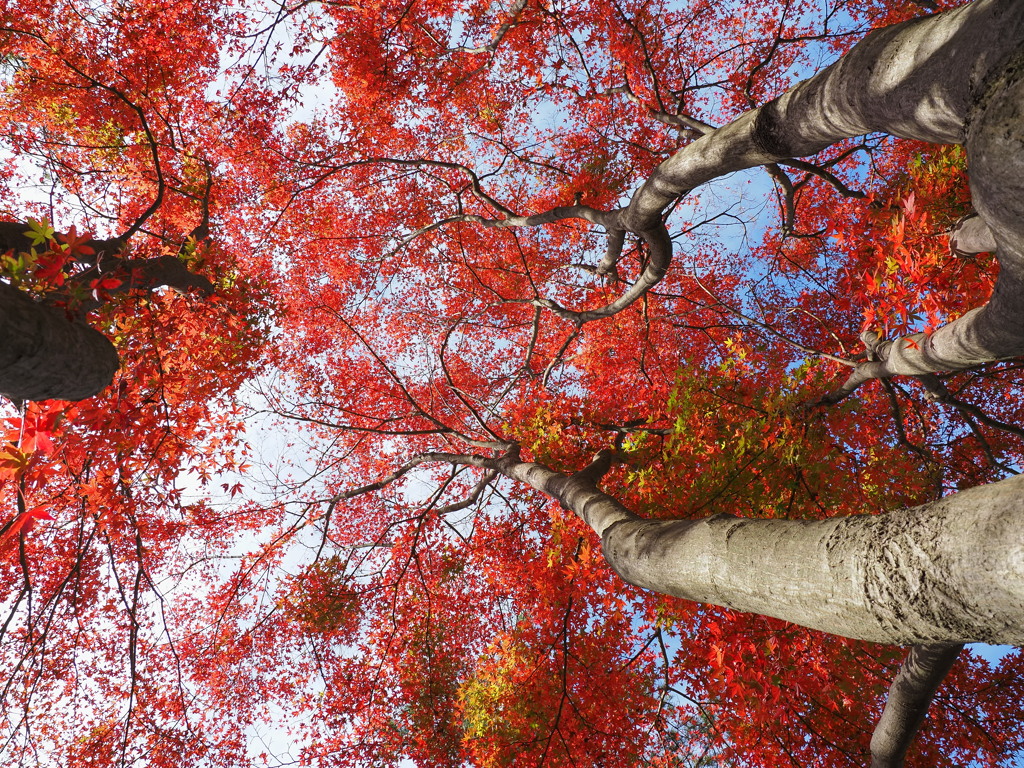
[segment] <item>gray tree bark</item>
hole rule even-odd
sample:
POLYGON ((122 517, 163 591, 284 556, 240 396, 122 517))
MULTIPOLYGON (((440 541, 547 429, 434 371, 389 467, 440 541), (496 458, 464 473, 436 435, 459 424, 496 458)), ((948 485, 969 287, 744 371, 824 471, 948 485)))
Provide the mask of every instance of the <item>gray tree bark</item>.
POLYGON ((942 681, 951 669, 963 646, 932 645, 928 646, 913 646, 891 686, 885 708, 872 736, 870 747, 872 759, 871 768, 900 768, 914 737, 924 721, 930 703, 942 681))
POLYGON ((849 638, 896 645, 985 643, 1024 645, 1024 475, 965 491, 925 505, 884 515, 865 515, 813 521, 741 518, 725 514, 699 520, 647 520, 639 517, 596 487, 611 458, 605 453, 588 469, 569 477, 512 455, 481 464, 547 494, 580 517, 601 537, 604 558, 627 582, 649 590, 690 600, 769 616, 849 638))
MULTIPOLYGON (((829 399, 839 400, 871 378, 960 370, 985 362, 1024 355, 1024 41, 1024 4, 1018 0, 977 0, 961 8, 873 31, 837 62, 768 103, 701 137, 662 163, 635 194, 626 208, 608 215, 615 238, 624 230, 640 234, 653 244, 666 208, 695 187, 733 171, 814 154, 841 140, 874 132, 938 143, 963 143, 967 148, 973 201, 981 221, 969 226, 972 246, 982 234, 995 249, 1002 270, 990 302, 930 333, 882 342, 873 351, 873 359, 856 369, 844 386, 829 399)), ((667 269, 668 258, 664 253, 638 281, 638 286, 655 285, 667 269)))
MULTIPOLYGON (((52 399, 81 400, 97 394, 109 385, 119 365, 116 350, 102 334, 87 326, 80 318, 105 303, 103 298, 88 298, 75 305, 75 317, 71 317, 63 310, 37 302, 5 283, 0 282, 0 394, 15 400, 39 400, 52 399)), ((196 291, 205 296, 211 295, 215 287, 206 278, 193 274, 177 257, 168 255, 146 259, 128 259, 122 255, 128 241, 121 237, 87 242, 94 252, 78 259, 86 268, 70 277, 66 286, 76 284, 86 293, 91 280, 112 276, 121 282, 106 291, 107 295, 167 286, 181 292, 196 291)), ((33 243, 25 234, 27 224, 0 220, 0 251, 28 252, 33 243)), ((193 234, 206 236, 205 223, 193 234)))
POLYGON ((93 396, 109 385, 119 366, 118 356, 112 344, 104 335, 82 323, 69 320, 63 310, 34 302, 29 296, 0 281, 0 393, 14 400, 38 400, 53 399, 80 400, 93 396))
POLYGON ((660 593, 778 618, 845 637, 912 647, 893 684, 871 742, 872 768, 900 768, 937 690, 967 641, 1024 645, 1024 476, 965 491, 932 503, 886 515, 842 517, 819 521, 745 519, 723 514, 700 520, 643 520, 597 486, 615 459, 614 451, 601 451, 589 466, 571 476, 557 473, 543 465, 522 461, 515 446, 502 458, 435 456, 444 460, 477 465, 503 474, 557 499, 601 536, 604 559, 629 583, 660 593))

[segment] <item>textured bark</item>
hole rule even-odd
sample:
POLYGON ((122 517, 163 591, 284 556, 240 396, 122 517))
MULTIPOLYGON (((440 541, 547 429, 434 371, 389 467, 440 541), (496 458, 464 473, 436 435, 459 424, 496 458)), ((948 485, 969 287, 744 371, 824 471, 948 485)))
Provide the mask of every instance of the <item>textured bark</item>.
MULTIPOLYGON (((0 282, 0 394, 15 400, 38 400, 53 399, 80 400, 93 396, 109 385, 119 365, 118 356, 113 346, 102 334, 67 316, 64 310, 37 303, 8 284, 0 282)), ((121 255, 128 243, 124 237, 89 241, 85 243, 95 252, 78 258, 84 269, 68 278, 65 289, 77 285, 87 297, 93 281, 106 277, 118 279, 120 284, 106 290, 107 295, 166 286, 180 292, 197 291, 207 297, 215 288, 206 278, 191 273, 178 257, 168 255, 147 259, 129 259, 121 255)), ((22 222, 0 221, 0 251, 26 252, 34 246, 25 233, 28 225, 22 222)), ((92 297, 75 304, 75 313, 79 318, 102 305, 105 298, 92 297)), ((68 293, 57 293, 47 298, 67 300, 68 293)), ((206 235, 205 222, 194 234, 206 235)))
MULTIPOLYGON (((1024 476, 963 492, 926 505, 881 516, 856 516, 817 521, 743 519, 725 514, 702 520, 643 520, 596 487, 610 457, 599 457, 587 470, 568 477, 512 454, 484 464, 557 499, 601 535, 605 559, 627 582, 661 593, 773 617, 850 638, 913 647, 894 684, 871 745, 874 768, 898 768, 939 685, 965 642, 1024 645, 1024 476)), ((857 368, 835 400, 870 378, 907 374, 920 376, 1024 354, 1024 1, 980 0, 956 10, 890 27, 870 34, 838 62, 764 106, 702 136, 661 164, 623 210, 613 212, 605 226, 616 243, 624 230, 644 235, 662 230, 664 210, 691 189, 733 171, 817 153, 837 141, 875 131, 937 143, 965 143, 969 160, 973 203, 980 217, 960 224, 950 245, 960 254, 995 251, 1002 270, 989 302, 930 334, 892 341, 871 339, 868 362, 857 368)), ((670 253, 651 247, 661 258, 616 305, 615 312, 663 276, 670 253)))
POLYGON ((1024 479, 1016 478, 951 496, 928 505, 881 516, 860 516, 818 521, 749 520, 722 515, 697 522, 690 521, 622 523, 606 531, 603 538, 606 559, 627 581, 650 589, 693 600, 771 616, 843 636, 888 644, 913 644, 982 642, 1024 645, 1024 479))
POLYGON ((912 647, 890 689, 883 713, 872 736, 870 747, 872 757, 871 768, 902 768, 905 755, 913 739, 926 717, 928 708, 939 686, 952 667, 963 646, 959 645, 917 645, 912 647))
POLYGON ((119 365, 118 355, 109 340, 99 332, 81 323, 69 321, 63 310, 39 304, 8 284, 0 282, 0 393, 14 400, 36 400, 55 399, 80 400, 93 396, 109 385, 119 365))
POLYGON ((1024 475, 966 491, 923 506, 879 516, 864 515, 815 521, 746 519, 724 514, 701 520, 644 520, 598 489, 594 472, 567 476, 511 456, 488 466, 555 498, 580 517, 602 538, 604 557, 626 581, 651 591, 774 617, 841 636, 888 644, 954 644, 976 642, 1024 646, 1024 475))

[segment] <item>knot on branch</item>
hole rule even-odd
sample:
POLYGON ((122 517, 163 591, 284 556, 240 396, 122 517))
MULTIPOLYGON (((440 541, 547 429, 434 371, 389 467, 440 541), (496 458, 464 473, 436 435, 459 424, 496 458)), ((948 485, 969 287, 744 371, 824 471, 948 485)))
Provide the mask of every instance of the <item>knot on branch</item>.
POLYGON ((865 353, 867 361, 875 361, 879 359, 878 352, 880 346, 884 340, 881 334, 873 330, 867 330, 860 335, 860 339, 865 348, 865 353))
POLYGON ((779 159, 805 154, 794 149, 787 134, 787 125, 782 116, 779 106, 779 99, 776 98, 760 107, 757 111, 752 139, 756 147, 765 154, 779 159))

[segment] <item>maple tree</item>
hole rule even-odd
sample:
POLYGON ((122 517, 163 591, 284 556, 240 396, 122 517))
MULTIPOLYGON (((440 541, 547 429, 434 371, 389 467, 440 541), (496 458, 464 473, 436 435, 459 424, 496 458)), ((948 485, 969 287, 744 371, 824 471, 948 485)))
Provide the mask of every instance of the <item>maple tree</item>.
POLYGON ((0 189, 2 391, 14 400, 0 466, 7 521, 0 535, 5 606, 4 748, 27 763, 122 765, 341 764, 902 765, 1008 764, 1024 744, 1018 652, 992 666, 961 651, 963 642, 1021 643, 1019 480, 1021 440, 1021 187, 1020 55, 1024 10, 1012 0, 978 0, 970 5, 854 0, 842 4, 674 2, 511 3, 305 3, 250 9, 214 2, 83 3, 52 0, 2 8, 4 141, 9 178, 0 189), (266 451, 287 432, 281 463, 249 476, 242 415, 267 419, 266 451), (285 756, 253 739, 269 721, 292 723, 285 756), (43 174, 44 201, 24 193, 43 174))

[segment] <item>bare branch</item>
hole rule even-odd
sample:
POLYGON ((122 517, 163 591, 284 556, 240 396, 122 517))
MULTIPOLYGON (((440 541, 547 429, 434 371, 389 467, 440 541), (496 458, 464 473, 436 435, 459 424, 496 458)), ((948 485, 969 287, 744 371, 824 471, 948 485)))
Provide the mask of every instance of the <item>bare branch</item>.
POLYGON ((651 107, 642 101, 633 91, 628 83, 620 86, 614 86, 596 94, 605 97, 619 94, 623 95, 630 101, 646 109, 652 118, 664 124, 678 128, 696 137, 715 130, 715 126, 688 115, 682 114, 673 114, 660 109, 651 107))
POLYGON ((796 221, 796 210, 794 185, 788 175, 776 164, 772 163, 763 166, 782 189, 783 205, 783 222, 782 231, 785 236, 795 231, 796 221))
POLYGON ((542 386, 547 387, 549 379, 557 364, 561 361, 562 357, 569 346, 577 337, 580 333, 580 329, 576 328, 569 334, 564 342, 552 358, 545 370, 542 377, 542 386))
POLYGON ((459 323, 455 322, 446 333, 439 350, 439 360, 444 377, 452 391, 473 417, 476 422, 495 443, 508 444, 505 440, 491 428, 477 410, 469 401, 467 396, 455 383, 445 360, 445 354, 449 342, 459 323))
POLYGON ((787 159, 779 161, 778 165, 783 165, 797 169, 818 177, 822 179, 835 188, 839 193, 845 197, 860 199, 867 197, 865 193, 861 191, 851 189, 846 185, 837 177, 819 165, 798 159, 787 159))
POLYGON ((371 483, 338 494, 330 499, 331 504, 336 504, 341 501, 350 499, 376 491, 380 490, 400 479, 418 466, 430 463, 446 463, 459 466, 470 466, 488 468, 489 459, 471 454, 457 454, 442 452, 428 452, 416 456, 406 462, 390 474, 371 483))

